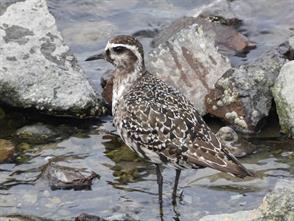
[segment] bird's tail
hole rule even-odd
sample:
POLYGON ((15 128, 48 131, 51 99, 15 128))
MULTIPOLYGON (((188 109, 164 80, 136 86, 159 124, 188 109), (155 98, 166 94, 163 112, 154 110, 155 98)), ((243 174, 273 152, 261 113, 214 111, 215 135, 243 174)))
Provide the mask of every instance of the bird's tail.
POLYGON ((240 178, 245 178, 243 177, 250 176, 255 177, 256 175, 255 173, 249 170, 242 165, 238 159, 235 159, 237 158, 226 149, 224 147, 223 150, 226 155, 231 162, 230 163, 231 165, 227 168, 231 168, 226 170, 228 171, 224 171, 232 174, 240 178))

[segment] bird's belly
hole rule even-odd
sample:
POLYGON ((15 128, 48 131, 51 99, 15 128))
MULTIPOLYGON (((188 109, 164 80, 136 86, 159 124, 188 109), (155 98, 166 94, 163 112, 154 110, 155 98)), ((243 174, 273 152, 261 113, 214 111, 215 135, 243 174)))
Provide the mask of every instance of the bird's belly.
POLYGON ((150 150, 146 147, 140 146, 133 141, 127 137, 121 136, 128 147, 138 154, 141 158, 147 159, 147 160, 157 164, 163 163, 159 156, 159 154, 151 150, 150 150))

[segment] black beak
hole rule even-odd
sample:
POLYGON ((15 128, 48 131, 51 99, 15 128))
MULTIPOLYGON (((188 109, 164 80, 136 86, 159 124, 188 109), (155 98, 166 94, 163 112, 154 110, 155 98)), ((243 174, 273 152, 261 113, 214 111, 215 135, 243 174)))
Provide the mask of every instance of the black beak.
POLYGON ((89 61, 101 59, 105 59, 105 54, 103 51, 102 53, 91 56, 86 59, 85 60, 85 61, 89 61))

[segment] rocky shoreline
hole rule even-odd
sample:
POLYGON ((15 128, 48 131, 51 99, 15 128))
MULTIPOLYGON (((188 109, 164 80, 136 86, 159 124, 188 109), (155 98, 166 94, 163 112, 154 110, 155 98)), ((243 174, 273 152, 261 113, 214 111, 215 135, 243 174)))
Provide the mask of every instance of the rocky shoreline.
MULTIPOLYGON (((70 150, 63 156, 63 144, 75 147, 82 143, 79 139, 93 136, 88 132, 94 128, 95 133, 107 140, 108 132, 104 127, 111 128, 111 120, 103 118, 111 111, 112 87, 112 72, 108 71, 102 76, 101 89, 97 91, 88 77, 61 33, 54 16, 48 8, 46 0, 4 0, 0 5, 0 162, 3 166, 0 170, 0 177, 4 180, 0 189, 9 188, 19 181, 19 176, 24 179, 23 183, 32 185, 41 180, 46 188, 55 191, 66 191, 73 190, 90 191, 95 182, 99 181, 100 175, 92 168, 79 164, 79 166, 68 164, 68 160, 79 160, 84 158, 72 156, 70 150), (26 170, 8 173, 14 165, 19 165, 23 163, 26 170), (41 115, 33 120, 22 113, 27 110, 33 110, 32 115, 41 115), (57 155, 54 150, 38 159, 39 152, 56 148, 57 155), (31 160, 35 158, 38 163, 38 168, 30 168, 31 160), (11 110, 6 110, 6 106, 16 108, 19 114, 14 115, 11 110), (71 123, 75 119, 82 119, 78 124, 71 123), (96 119, 95 123, 88 123, 87 119, 96 119), (26 172, 38 175, 25 177, 26 172), (66 143, 72 136, 74 141, 66 143)), ((235 7, 229 7, 226 0, 218 0, 186 16, 176 19, 150 34, 152 38, 148 45, 151 49, 145 54, 147 68, 160 78, 181 90, 208 120, 220 122, 215 130, 222 141, 236 156, 241 158, 253 155, 266 145, 266 140, 275 144, 271 146, 274 156, 284 145, 292 146, 294 137, 294 96, 292 83, 294 79, 294 37, 286 36, 287 41, 278 41, 263 53, 245 62, 236 62, 236 58, 245 57, 260 46, 242 30, 246 4, 241 1, 234 1, 235 7), (276 124, 276 135, 259 135, 276 124), (255 137, 263 138, 255 143, 255 137)), ((203 215, 201 221, 225 220, 280 221, 294 221, 293 207, 294 197, 293 180, 284 179, 282 174, 271 193, 267 193, 259 207, 255 209, 225 214, 203 215)), ((139 160, 132 153, 118 151, 112 148, 116 145, 110 144, 110 150, 100 150, 116 164, 111 166, 114 176, 124 183, 133 181, 141 172, 134 164, 139 160), (121 161, 126 164, 126 171, 121 171, 121 161)), ((89 214, 75 215, 72 220, 78 221, 121 220, 138 220, 127 214, 100 217, 89 214)), ((32 215, 16 214, 5 215, 0 211, 0 221, 57 221, 32 215)), ((118 28, 102 22, 105 29, 110 28, 109 32, 116 32, 118 28)), ((289 147, 289 151, 285 153, 290 160, 293 155, 293 147, 289 147)), ((65 30, 64 35, 74 35, 76 30, 65 30)), ((93 32, 107 38, 109 33, 100 33, 100 29, 93 32)), ((60 203, 60 198, 52 201, 52 205, 60 203)), ((267 175, 267 169, 262 169, 262 177, 267 175)), ((80 39, 83 35, 82 30, 76 38, 80 39)), ((110 129, 112 139, 115 132, 110 129)), ((291 168, 281 168, 287 170, 294 172, 291 168)), ((97 27, 95 22, 90 28, 97 27)), ((108 160, 101 168, 106 167, 108 160)), ((104 139, 101 145, 107 143, 104 139)))

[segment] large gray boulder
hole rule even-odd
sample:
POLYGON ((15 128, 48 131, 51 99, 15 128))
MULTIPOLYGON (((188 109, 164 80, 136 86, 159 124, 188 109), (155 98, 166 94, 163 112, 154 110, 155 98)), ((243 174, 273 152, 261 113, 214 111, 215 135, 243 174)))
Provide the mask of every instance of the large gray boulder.
POLYGON ((101 104, 95 93, 78 64, 76 59, 65 44, 61 35, 56 26, 54 17, 49 12, 45 0, 27 0, 10 4, 6 1, 0 3, 0 97, 0 101, 16 107, 38 109, 50 114, 63 115, 68 115, 80 117, 91 115, 99 115, 103 113, 104 109, 101 104))
POLYGON ((248 211, 241 211, 234 213, 229 214, 209 215, 204 217, 199 220, 202 221, 294 221, 294 180, 280 180, 276 185, 273 191, 265 196, 262 203, 257 209, 248 211))
POLYGON ((278 77, 277 78, 274 86, 272 89, 273 94, 276 105, 278 115, 281 128, 281 131, 286 134, 290 137, 294 138, 294 96, 293 92, 294 72, 294 61, 291 61, 287 63, 282 67, 278 77))
POLYGON ((150 52, 147 58, 148 69, 162 79, 182 91, 191 101, 202 115, 206 114, 205 97, 214 86, 216 82, 225 72, 231 68, 229 60, 220 53, 219 49, 241 51, 251 44, 246 37, 235 31, 233 27, 228 24, 222 24, 228 22, 224 19, 223 21, 214 21, 207 18, 202 18, 184 17, 177 20, 161 31, 159 35, 153 40, 152 44, 155 48, 150 52))

